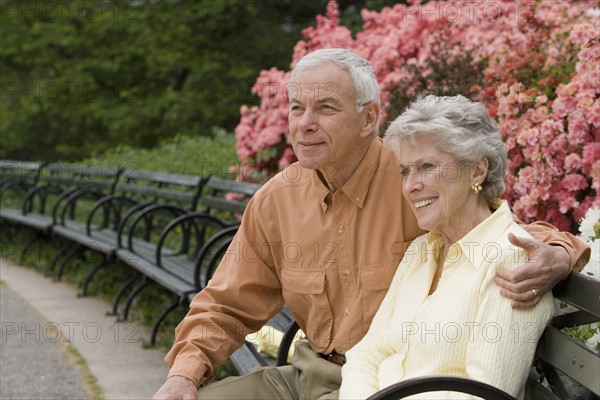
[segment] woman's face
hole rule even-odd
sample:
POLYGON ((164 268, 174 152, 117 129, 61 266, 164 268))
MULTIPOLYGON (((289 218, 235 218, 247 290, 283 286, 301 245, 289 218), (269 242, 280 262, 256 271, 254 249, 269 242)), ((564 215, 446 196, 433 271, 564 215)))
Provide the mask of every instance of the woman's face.
POLYGON ((398 154, 403 178, 403 195, 408 201, 417 219, 419 227, 430 232, 443 233, 452 232, 469 220, 469 215, 472 204, 471 178, 469 169, 459 165, 451 155, 439 151, 435 135, 421 135, 415 137, 415 141, 403 140, 398 154))

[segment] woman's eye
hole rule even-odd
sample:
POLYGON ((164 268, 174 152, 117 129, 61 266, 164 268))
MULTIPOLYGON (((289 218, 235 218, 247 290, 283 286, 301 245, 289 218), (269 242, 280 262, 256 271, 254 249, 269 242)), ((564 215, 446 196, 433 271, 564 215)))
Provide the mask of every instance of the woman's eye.
POLYGON ((436 168, 436 164, 430 163, 425 163, 422 165, 422 169, 429 170, 436 168))

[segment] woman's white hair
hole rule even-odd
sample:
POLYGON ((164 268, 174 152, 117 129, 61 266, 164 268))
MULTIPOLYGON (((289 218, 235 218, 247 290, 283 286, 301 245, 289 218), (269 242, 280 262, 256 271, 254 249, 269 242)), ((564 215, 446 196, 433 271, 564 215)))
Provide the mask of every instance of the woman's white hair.
POLYGON ((494 204, 503 193, 505 189, 504 181, 507 165, 507 150, 501 139, 497 125, 491 117, 483 104, 472 101, 460 95, 449 97, 442 97, 430 95, 419 98, 409 105, 405 111, 391 123, 385 134, 385 142, 398 151, 403 140, 410 140, 418 135, 435 135, 437 150, 451 156, 461 165, 473 165, 484 158, 488 160, 488 170, 486 178, 481 184, 483 188, 481 193, 490 205, 494 204))

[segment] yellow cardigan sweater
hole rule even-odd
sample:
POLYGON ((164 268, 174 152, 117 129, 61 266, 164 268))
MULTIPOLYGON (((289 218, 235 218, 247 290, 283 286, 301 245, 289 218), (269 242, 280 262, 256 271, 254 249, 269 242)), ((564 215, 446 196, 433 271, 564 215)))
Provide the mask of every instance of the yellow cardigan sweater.
MULTIPOLYGON (((510 302, 499 294, 499 288, 494 282, 497 269, 515 269, 527 259, 525 252, 508 241, 508 233, 528 237, 527 233, 514 223, 508 205, 504 201, 494 213, 451 247, 446 258, 442 275, 436 290, 432 295, 428 294, 436 268, 436 257, 444 244, 439 236, 429 233, 419 237, 411 245, 401 261, 388 292, 379 309, 366 336, 346 354, 347 362, 342 371, 341 399, 365 398, 379 390, 402 380, 423 376, 444 375, 467 377, 488 383, 505 391, 516 397, 521 397, 538 339, 554 313, 554 304, 551 293, 546 293, 535 308, 520 310, 512 309, 510 302)), ((449 392, 422 393, 409 398, 466 398, 464 394, 449 392)))

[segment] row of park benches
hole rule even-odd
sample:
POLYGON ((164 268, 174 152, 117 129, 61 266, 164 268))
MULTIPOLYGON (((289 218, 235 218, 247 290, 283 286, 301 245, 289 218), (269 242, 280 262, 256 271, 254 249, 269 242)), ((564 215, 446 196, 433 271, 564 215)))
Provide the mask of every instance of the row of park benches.
MULTIPOLYGON (((0 224, 6 232, 25 227, 35 234, 21 250, 21 255, 26 254, 31 245, 42 238, 56 237, 64 240, 64 247, 51 262, 50 271, 56 279, 60 278, 69 259, 88 250, 102 255, 101 260, 90 271, 83 284, 83 294, 87 293, 88 286, 97 272, 111 263, 119 262, 128 266, 134 271, 132 277, 122 284, 113 301, 113 313, 126 320, 134 297, 153 282, 173 293, 173 299, 156 318, 152 331, 151 344, 155 341, 157 330, 167 314, 178 306, 187 306, 191 300, 208 282, 238 228, 239 220, 248 199, 259 189, 259 185, 234 181, 212 176, 205 177, 144 171, 133 168, 107 168, 98 166, 14 161, 0 161, 0 224)), ((527 399, 598 399, 600 395, 600 351, 586 346, 563 332, 562 328, 600 322, 600 282, 574 273, 554 289, 555 298, 569 307, 569 312, 556 317, 541 338, 527 389, 527 399)), ((285 333, 280 343, 276 361, 258 352, 255 344, 248 342, 230 358, 239 373, 244 374, 259 366, 287 364, 289 350, 298 327, 286 309, 270 321, 270 325, 285 333)), ((428 390, 459 390, 489 399, 511 398, 487 385, 462 379, 446 378, 424 378, 398 384, 382 391, 374 398, 383 399, 397 398, 428 390)))
MULTIPOLYGON (((2 160, 0 164, 0 221, 4 237, 26 227, 32 238, 21 247, 19 256, 23 259, 37 241, 52 238, 59 240, 62 244, 51 261, 47 272, 55 279, 60 280, 70 260, 90 252, 100 255, 99 260, 90 270, 83 282, 82 295, 88 294, 89 287, 97 273, 115 263, 127 265, 133 272, 130 278, 122 282, 114 298, 111 312, 121 320, 127 320, 134 300, 148 286, 156 284, 170 292, 173 298, 171 304, 166 304, 154 320, 150 341, 154 346, 160 325, 170 312, 180 306, 188 306, 193 297, 206 286, 237 230, 240 217, 249 198, 259 189, 260 185, 212 176, 197 176, 139 170, 135 168, 109 168, 92 164, 46 163, 2 160)), ((255 344, 248 343, 231 358, 239 373, 245 373, 258 365, 266 365, 273 362, 257 352, 255 344)), ((280 329, 285 329, 293 321, 286 309, 270 323, 280 329)))

